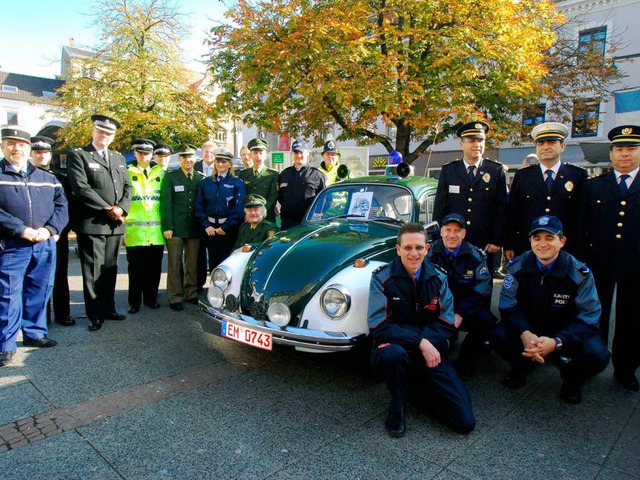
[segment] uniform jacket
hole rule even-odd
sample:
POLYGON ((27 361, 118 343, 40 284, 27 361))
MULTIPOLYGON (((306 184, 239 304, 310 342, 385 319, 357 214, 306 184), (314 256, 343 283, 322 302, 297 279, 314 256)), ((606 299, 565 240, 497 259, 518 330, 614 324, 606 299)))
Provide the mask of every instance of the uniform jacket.
POLYGON ((278 181, 278 172, 270 168, 263 167, 261 171, 256 175, 253 168, 246 168, 240 171, 237 178, 241 179, 244 183, 247 194, 256 194, 260 195, 266 199, 266 203, 265 207, 267 211, 266 219, 275 223, 275 208, 278 198, 278 193, 277 189, 278 181))
POLYGON ((181 238, 199 238, 201 235, 201 229, 195 215, 195 204, 199 185, 205 178, 203 174, 195 171, 191 180, 189 180, 181 168, 178 169, 165 174, 161 186, 161 213, 162 231, 172 230, 174 236, 181 238))
POLYGON ((165 173, 160 166, 152 162, 146 178, 143 171, 135 161, 127 168, 132 188, 132 195, 129 213, 126 219, 126 245, 130 247, 135 246, 163 245, 165 244, 161 222, 160 201, 161 183, 165 173))
POLYGON ((510 334, 516 336, 528 330, 539 336, 559 337, 568 344, 582 342, 599 332, 599 318, 601 310, 592 274, 588 268, 569 254, 561 250, 559 255, 550 270, 543 274, 537 264, 535 255, 529 251, 509 262, 501 293, 499 305, 501 320, 510 334))
POLYGON ((640 179, 638 174, 627 191, 626 196, 622 196, 613 171, 587 180, 584 185, 584 189, 580 204, 580 216, 578 222, 578 231, 582 236, 580 259, 586 262, 598 279, 602 277, 617 280, 626 280, 637 279, 640 274, 640 179))
POLYGON ((504 244, 504 233, 505 229, 507 196, 505 174, 502 164, 488 159, 483 159, 481 167, 476 173, 472 185, 462 160, 457 160, 444 165, 440 174, 434 207, 433 218, 439 222, 449 213, 457 213, 463 216, 467 223, 467 230, 466 241, 483 249, 489 243, 500 246, 504 244))
POLYGON ((446 274, 435 267, 427 260, 423 261, 420 277, 416 284, 404 267, 399 256, 386 265, 374 271, 371 279, 368 312, 368 325, 375 344, 390 343, 398 344, 409 350, 418 351, 421 340, 425 338, 437 347, 445 345, 448 339, 455 333, 453 303, 453 298, 448 286, 446 274))
POLYGON ((40 169, 29 163, 24 177, 12 169, 4 158, 0 163, 0 240, 3 245, 5 240, 18 239, 27 227, 35 229, 46 227, 54 235, 58 234, 64 229, 68 222, 67 201, 62 186, 53 174, 40 169))
POLYGON ((326 176, 326 186, 332 185, 332 184, 336 183, 337 179, 337 172, 339 164, 333 165, 332 169, 327 169, 326 165, 324 161, 322 161, 318 169, 326 176))
POLYGON ((518 255, 530 249, 528 235, 531 224, 537 217, 544 215, 552 215, 557 217, 561 220, 567 240, 565 251, 575 252, 574 244, 578 243, 575 228, 579 198, 588 173, 585 169, 569 164, 562 163, 554 180, 551 194, 547 193, 547 189, 540 165, 532 165, 521 169, 516 172, 510 189, 507 210, 507 229, 504 248, 510 250, 514 250, 518 255))
POLYGON ((443 242, 439 239, 433 243, 428 253, 429 260, 442 268, 447 272, 448 284, 454 299, 454 312, 459 314, 464 318, 474 315, 480 311, 490 309, 492 281, 491 275, 487 267, 486 255, 483 251, 467 242, 463 241, 456 256, 449 260, 449 252, 444 246, 443 242))
POLYGON ((246 244, 252 244, 261 243, 268 238, 274 235, 274 233, 278 230, 276 224, 263 220, 255 228, 251 228, 251 224, 247 222, 243 223, 240 227, 238 236, 234 248, 238 248, 246 244))
POLYGON ((246 195, 245 184, 235 176, 228 174, 220 181, 213 179, 216 177, 207 177, 203 179, 199 186, 196 198, 195 215, 202 231, 210 226, 219 226, 226 232, 238 227, 244 220, 244 208, 241 200, 246 195))
POLYGON ((296 225, 300 224, 308 208, 317 194, 325 188, 326 178, 324 174, 316 168, 306 165, 299 170, 292 166, 286 168, 279 174, 279 201, 281 205, 281 214, 283 225, 296 225))
POLYGON ((130 204, 131 190, 124 157, 119 153, 108 149, 109 160, 108 164, 95 149, 92 144, 85 147, 72 150, 68 155, 67 159, 68 179, 73 194, 74 210, 74 224, 72 228, 78 233, 86 234, 103 235, 123 234, 125 230, 124 223, 109 219, 105 207, 112 206, 120 206, 127 216, 130 204))

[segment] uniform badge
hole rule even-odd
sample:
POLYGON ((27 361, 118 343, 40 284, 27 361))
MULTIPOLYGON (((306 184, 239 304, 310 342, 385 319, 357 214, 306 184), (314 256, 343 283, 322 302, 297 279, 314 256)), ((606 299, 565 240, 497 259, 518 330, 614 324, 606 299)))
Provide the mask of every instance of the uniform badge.
POLYGON ((267 236, 268 234, 268 238, 270 238, 274 236, 275 235, 275 231, 268 231, 267 236))
POLYGON ((573 190, 574 186, 573 182, 571 181, 567 181, 565 184, 565 189, 569 192, 571 192, 573 190))
POLYGON ((479 277, 482 278, 489 278, 491 275, 487 267, 483 267, 480 271, 479 273, 479 277))
POLYGON ((632 133, 632 128, 625 128, 621 130, 621 133, 624 135, 628 135, 632 133))
POLYGON ((512 286, 514 279, 512 275, 511 274, 507 274, 504 279, 503 283, 503 287, 504 289, 508 289, 512 286))
POLYGON ((491 177, 489 173, 487 171, 482 177, 482 178, 485 183, 489 183, 491 179, 491 177))

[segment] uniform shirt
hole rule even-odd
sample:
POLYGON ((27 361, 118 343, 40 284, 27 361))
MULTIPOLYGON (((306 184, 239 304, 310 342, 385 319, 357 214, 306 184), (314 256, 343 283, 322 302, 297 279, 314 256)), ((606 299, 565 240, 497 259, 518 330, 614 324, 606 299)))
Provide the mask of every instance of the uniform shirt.
POLYGON ((306 165, 298 169, 294 166, 287 167, 279 174, 279 201, 281 205, 281 215, 284 228, 300 224, 304 217, 304 215, 318 193, 325 188, 326 177, 321 171, 314 167, 306 165))
POLYGON ((448 284, 454 299, 454 312, 459 314, 464 318, 476 314, 481 310, 490 309, 492 281, 491 275, 487 267, 486 255, 483 251, 467 242, 463 241, 454 254, 444 247, 443 241, 439 239, 433 243, 428 253, 428 259, 434 264, 438 265, 447 272, 448 284))
POLYGON ((67 201, 62 186, 53 174, 37 168, 31 163, 27 164, 24 176, 16 171, 10 163, 3 159, 0 163, 0 241, 20 238, 26 228, 38 229, 43 227, 50 231, 52 236, 60 233, 68 223, 67 201))
POLYGON ((490 243, 495 245, 502 246, 504 241, 507 196, 505 174, 502 164, 488 159, 483 159, 479 168, 475 173, 473 184, 469 179, 463 160, 456 160, 443 166, 438 183, 433 215, 434 220, 440 222, 447 214, 457 213, 465 217, 467 230, 466 241, 481 248, 490 243))
POLYGON ((614 170, 585 181, 583 193, 580 204, 577 231, 581 236, 580 259, 586 262, 599 280, 605 278, 616 280, 637 280, 640 270, 640 180, 636 177, 625 195, 621 194, 614 170))
POLYGON ((172 230, 174 236, 181 238, 200 238, 200 228, 195 216, 195 206, 197 193, 199 184, 205 179, 204 175, 200 172, 194 171, 190 180, 180 167, 179 169, 166 173, 161 184, 161 219, 163 232, 168 230, 172 230))
POLYGON ((221 227, 226 233, 243 222, 245 214, 243 205, 241 201, 246 194, 244 183, 236 177, 228 174, 219 181, 214 177, 207 177, 200 183, 196 198, 195 215, 202 230, 210 226, 221 227))
POLYGON ((245 168, 238 173, 238 178, 244 182, 245 189, 247 194, 255 194, 260 195, 265 198, 266 202, 265 207, 267 211, 266 219, 275 223, 275 208, 278 198, 277 183, 278 185, 278 172, 263 165, 256 175, 253 168, 245 168))
POLYGON ((125 158, 119 153, 108 149, 108 159, 105 160, 92 144, 88 146, 72 150, 67 156, 67 169, 70 188, 73 193, 74 211, 74 223, 73 228, 77 233, 86 234, 104 235, 123 234, 125 229, 124 223, 109 218, 106 207, 117 206, 121 208, 126 216, 128 212, 131 198, 129 177, 127 173, 125 158))
MULTIPOLYGON (((558 217, 562 222, 567 242, 565 250, 573 253, 578 242, 575 224, 578 212, 578 205, 583 186, 587 176, 587 171, 580 167, 559 162, 557 173, 550 193, 548 193, 544 176, 539 165, 533 165, 519 169, 515 174, 509 194, 509 199, 507 207, 507 230, 504 247, 507 250, 514 250, 518 255, 530 249, 529 236, 529 230, 533 220, 543 215, 552 215, 558 217)), ((543 172, 547 168, 542 166, 543 172)))
POLYGON ((544 273, 541 269, 534 254, 529 251, 509 262, 500 297, 499 307, 502 322, 509 333, 514 336, 518 336, 523 332, 528 330, 540 336, 559 337, 568 344, 582 342, 599 332, 599 318, 601 310, 592 274, 588 268, 569 254, 561 250, 554 264, 544 273))
POLYGON ((277 230, 277 226, 273 223, 263 220, 253 228, 249 222, 243 223, 240 227, 238 237, 234 246, 234 249, 246 244, 254 244, 261 243, 268 238, 272 237, 277 230))
POLYGON ((453 298, 448 286, 446 274, 435 267, 428 260, 423 261, 419 278, 414 281, 402 264, 401 259, 397 258, 374 271, 371 278, 368 311, 368 323, 371 335, 377 345, 388 342, 398 344, 409 350, 418 351, 421 340, 425 338, 435 346, 443 346, 456 330, 454 324, 453 298))

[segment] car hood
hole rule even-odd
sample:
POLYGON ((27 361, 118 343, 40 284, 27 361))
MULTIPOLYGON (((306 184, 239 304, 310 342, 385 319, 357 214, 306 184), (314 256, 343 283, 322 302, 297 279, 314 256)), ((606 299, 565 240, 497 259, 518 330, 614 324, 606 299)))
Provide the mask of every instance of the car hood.
POLYGON ((248 309, 256 302, 262 303, 265 309, 270 303, 276 301, 289 305, 293 319, 302 311, 308 299, 334 274, 357 259, 388 261, 396 255, 395 250, 397 227, 376 222, 338 220, 330 223, 304 225, 281 232, 265 242, 254 252, 245 270, 245 275, 242 283, 241 302, 243 309, 248 309))

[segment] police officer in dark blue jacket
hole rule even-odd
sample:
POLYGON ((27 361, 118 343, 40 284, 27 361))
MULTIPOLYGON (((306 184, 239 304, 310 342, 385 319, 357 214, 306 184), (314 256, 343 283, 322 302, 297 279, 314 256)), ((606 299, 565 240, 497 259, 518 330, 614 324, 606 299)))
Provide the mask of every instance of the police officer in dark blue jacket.
POLYGON ((325 188, 326 176, 318 169, 308 165, 308 151, 303 143, 297 140, 292 143, 292 155, 294 164, 286 168, 280 173, 278 181, 278 194, 281 207, 280 213, 282 223, 280 227, 284 230, 300 224, 307 210, 317 195, 325 188))
POLYGON ((229 256, 237 239, 239 227, 243 222, 245 214, 242 200, 246 194, 246 190, 244 182, 233 175, 231 163, 233 156, 232 152, 222 149, 215 153, 215 173, 211 176, 206 178, 199 184, 195 208, 195 216, 205 233, 210 253, 209 264, 213 269, 229 256))
POLYGON ((3 158, 0 162, 0 367, 8 364, 15 354, 18 331, 23 331, 23 346, 42 347, 54 347, 57 342, 47 337, 46 308, 53 286, 55 266, 55 238, 68 223, 67 203, 62 186, 54 175, 36 167, 28 161, 31 147, 29 133, 17 126, 5 126, 1 130, 3 158))
POLYGON ((453 213, 442 219, 441 239, 435 241, 429 250, 428 257, 430 261, 444 269, 447 273, 448 281, 454 300, 455 325, 462 330, 468 332, 460 348, 456 367, 462 376, 470 377, 474 375, 476 370, 475 357, 480 350, 484 341, 488 339, 490 330, 497 323, 497 319, 490 311, 491 300, 492 278, 487 266, 486 255, 484 251, 464 240, 466 234, 465 221, 461 215, 453 213))
POLYGON ((500 298, 501 323, 492 332, 492 346, 510 363, 511 371, 502 381, 505 386, 514 389, 523 387, 526 382, 526 375, 531 372, 536 364, 544 364, 548 359, 559 366, 563 382, 559 397, 567 403, 578 404, 582 401, 581 388, 587 378, 604 370, 609 362, 610 353, 600 337, 598 324, 601 309, 592 274, 588 268, 562 249, 566 241, 560 220, 552 216, 541 216, 533 221, 530 230, 531 249, 509 263, 500 298))
POLYGON ((446 274, 425 259, 429 247, 426 241, 426 234, 421 224, 404 224, 399 230, 396 248, 399 257, 373 272, 370 287, 368 323, 373 342, 372 363, 375 371, 384 379, 391 396, 385 427, 390 435, 396 438, 405 434, 404 405, 410 385, 413 379, 421 397, 443 422, 460 433, 470 433, 475 427, 475 419, 468 391, 465 384, 457 375, 453 367, 444 360, 449 347, 449 342, 456 330, 454 323, 453 298, 448 287, 446 274))

